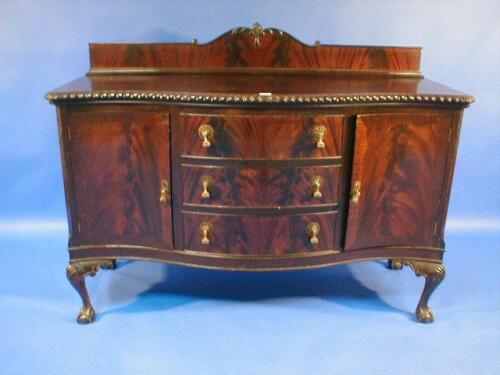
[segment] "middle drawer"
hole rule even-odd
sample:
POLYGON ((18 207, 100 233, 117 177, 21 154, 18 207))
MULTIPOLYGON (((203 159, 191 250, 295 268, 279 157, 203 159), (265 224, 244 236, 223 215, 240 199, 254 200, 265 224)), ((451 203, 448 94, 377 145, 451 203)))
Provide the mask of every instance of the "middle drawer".
POLYGON ((334 204, 338 202, 340 171, 340 166, 310 167, 255 168, 211 167, 183 165, 182 169, 183 177, 183 203, 191 204, 221 206, 262 207, 283 207, 334 204))

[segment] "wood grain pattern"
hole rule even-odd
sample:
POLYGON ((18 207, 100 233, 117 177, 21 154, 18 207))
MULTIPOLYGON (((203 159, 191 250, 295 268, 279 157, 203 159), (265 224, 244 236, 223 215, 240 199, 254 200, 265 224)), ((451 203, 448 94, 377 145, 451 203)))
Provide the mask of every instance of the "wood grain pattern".
POLYGON ((96 74, 84 77, 70 84, 67 91, 118 91, 133 90, 137 91, 176 92, 183 94, 196 93, 200 95, 209 94, 217 95, 224 94, 257 94, 261 92, 269 92, 275 94, 301 95, 310 94, 344 94, 348 95, 363 94, 419 94, 424 93, 435 94, 458 94, 459 92, 452 91, 420 77, 401 77, 373 75, 350 72, 334 72, 327 74, 295 74, 287 73, 273 74, 262 72, 258 74, 249 72, 220 73, 214 74, 205 73, 189 74, 180 72, 167 74, 125 74, 117 75, 96 74))
POLYGON ((64 125, 68 127, 70 142, 69 151, 72 165, 76 205, 76 214, 79 225, 78 243, 114 243, 114 242, 160 246, 166 249, 173 248, 172 237, 171 210, 170 203, 164 204, 159 203, 161 179, 170 180, 169 129, 168 113, 144 112, 137 112, 132 108, 125 107, 113 108, 98 108, 94 111, 87 111, 77 107, 65 109, 63 113, 64 125))
POLYGON ((316 158, 338 156, 342 154, 342 142, 344 122, 344 115, 323 116, 220 116, 181 114, 182 128, 182 151, 184 155, 207 157, 231 157, 251 159, 278 159, 301 158, 316 158), (199 127, 203 124, 209 124, 214 130, 211 147, 203 148, 198 132, 199 127), (327 130, 324 140, 326 148, 316 148, 313 132, 315 126, 325 126, 327 130))
POLYGON ((358 204, 350 202, 345 249, 349 250, 367 247, 400 245, 433 246, 438 217, 448 151, 452 127, 452 115, 443 114, 428 114, 424 113, 404 114, 387 114, 359 115, 356 124, 356 136, 351 187, 358 180, 361 184, 361 196, 358 204))
POLYGON ((359 109, 365 104, 373 104, 392 103, 402 105, 410 103, 423 106, 434 105, 440 107, 465 107, 474 101, 473 97, 430 80, 419 77, 397 76, 388 76, 355 72, 336 71, 325 74, 315 74, 311 72, 271 74, 264 71, 259 73, 251 72, 222 72, 215 74, 202 73, 192 74, 182 72, 159 74, 97 74, 81 77, 48 93, 46 97, 52 102, 85 102, 92 101, 175 103, 257 105, 261 107, 279 104, 287 108, 291 106, 307 106, 313 108, 325 105, 360 104, 359 109), (258 96, 262 92, 272 93, 265 97, 258 96))
POLYGON ((203 252, 227 254, 254 255, 262 255, 277 256, 287 254, 307 253, 325 250, 331 250, 335 248, 335 222, 338 216, 333 213, 302 215, 278 216, 241 216, 213 215, 184 213, 184 240, 186 249, 203 252), (311 244, 306 229, 310 222, 318 222, 321 228, 319 235, 319 242, 316 246, 311 244), (199 227, 202 222, 209 222, 213 228, 210 238, 210 245, 201 244, 201 235, 199 227))
POLYGON ((421 47, 378 47, 322 45, 308 46, 288 34, 279 30, 267 33, 261 37, 259 45, 255 44, 255 39, 250 32, 235 29, 206 44, 183 43, 129 44, 90 44, 91 68, 123 68, 130 67, 175 68, 258 68, 328 69, 354 69, 419 72, 421 47))
POLYGON ((183 193, 183 201, 191 204, 256 207, 278 207, 301 206, 337 203, 341 168, 337 167, 293 168, 236 168, 184 166, 182 170, 184 188, 183 193), (210 176, 213 185, 208 189, 210 193, 210 198, 203 198, 201 194, 203 189, 200 182, 201 176, 210 176), (323 196, 316 199, 313 195, 314 191, 311 180, 315 176, 323 177, 324 183, 320 190, 323 196))

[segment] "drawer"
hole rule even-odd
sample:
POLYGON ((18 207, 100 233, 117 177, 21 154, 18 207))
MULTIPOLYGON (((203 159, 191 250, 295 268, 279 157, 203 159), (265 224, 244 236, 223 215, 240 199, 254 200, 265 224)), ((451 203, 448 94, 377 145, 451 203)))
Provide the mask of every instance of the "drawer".
POLYGON ((279 216, 251 216, 215 215, 184 213, 184 244, 186 249, 201 252, 253 255, 277 256, 287 254, 308 253, 335 249, 335 224, 337 217, 336 213, 328 213, 301 215, 279 216), (312 229, 320 229, 315 235, 312 229))
POLYGON ((274 207, 301 206, 337 203, 340 175, 340 167, 331 166, 327 167, 283 168, 237 168, 193 166, 183 166, 183 203, 224 206, 265 207, 274 207))
POLYGON ((182 152, 184 156, 262 159, 320 158, 341 156, 344 124, 344 115, 298 116, 291 115, 263 116, 203 115, 181 114, 182 128, 182 152))

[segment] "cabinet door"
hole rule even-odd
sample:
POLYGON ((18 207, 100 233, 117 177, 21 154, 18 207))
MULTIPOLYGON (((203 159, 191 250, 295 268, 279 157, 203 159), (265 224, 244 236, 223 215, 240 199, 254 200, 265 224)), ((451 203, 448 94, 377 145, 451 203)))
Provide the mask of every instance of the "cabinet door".
POLYGON ((370 114, 357 116, 351 186, 351 200, 349 206, 345 250, 372 247, 400 245, 413 246, 434 246, 435 235, 445 175, 452 124, 452 115, 433 113, 403 113, 399 114, 370 114), (357 204, 353 198, 356 188, 360 188, 357 204))
POLYGON ((170 186, 169 114, 149 111, 138 111, 128 107, 112 107, 98 106, 81 108, 67 109, 63 114, 62 124, 67 127, 74 192, 74 201, 78 235, 76 241, 80 244, 112 244, 143 245, 172 249, 172 220, 170 199, 160 201, 162 187, 166 181, 170 186))

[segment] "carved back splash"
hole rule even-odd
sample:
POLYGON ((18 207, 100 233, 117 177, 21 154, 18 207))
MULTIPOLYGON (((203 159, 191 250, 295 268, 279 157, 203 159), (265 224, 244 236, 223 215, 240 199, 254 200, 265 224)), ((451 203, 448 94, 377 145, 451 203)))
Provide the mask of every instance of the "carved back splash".
POLYGON ((91 73, 118 71, 185 70, 255 70, 261 68, 273 68, 277 71, 295 69, 336 70, 361 70, 419 74, 421 47, 381 47, 322 45, 318 42, 314 45, 304 44, 286 32, 273 28, 264 28, 256 22, 252 28, 239 27, 225 33, 209 43, 200 44, 195 40, 191 43, 132 43, 90 44, 91 73))

